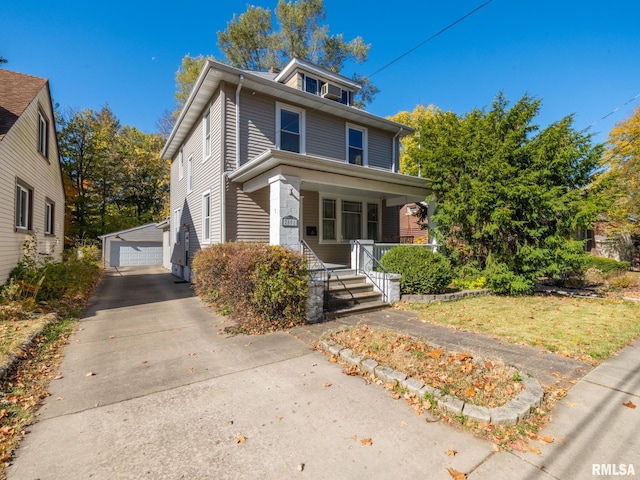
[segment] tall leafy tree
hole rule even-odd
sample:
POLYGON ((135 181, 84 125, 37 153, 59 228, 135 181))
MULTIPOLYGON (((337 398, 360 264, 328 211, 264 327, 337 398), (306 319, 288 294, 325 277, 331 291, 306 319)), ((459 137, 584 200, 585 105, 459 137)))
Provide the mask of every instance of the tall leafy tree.
MULTIPOLYGON (((279 0, 274 13, 269 9, 250 5, 245 12, 239 15, 235 14, 227 24, 226 30, 218 32, 218 47, 224 55, 224 61, 237 68, 256 71, 267 71, 271 69, 281 69, 293 58, 300 58, 321 66, 333 72, 340 72, 348 62, 362 63, 366 61, 370 47, 360 36, 347 42, 343 34, 329 35, 329 26, 323 23, 326 17, 323 0, 279 0), (274 17, 278 28, 274 30, 274 17)), ((176 100, 177 106, 176 117, 183 106, 207 58, 202 56, 192 57, 186 54, 176 75, 176 100)), ((357 94, 354 104, 361 107, 372 101, 378 90, 367 77, 354 73, 352 78, 363 86, 357 94)))
POLYGON ((598 186, 601 190, 604 198, 608 203, 606 211, 608 233, 612 235, 625 234, 640 234, 640 104, 630 116, 630 117, 616 124, 610 132, 607 141, 607 148, 603 156, 603 165, 605 172, 598 186))
POLYGON ((576 131, 572 126, 573 120, 570 115, 541 130, 533 122, 540 108, 540 100, 525 95, 511 107, 504 96, 499 94, 488 111, 474 110, 464 115, 437 111, 419 118, 417 143, 408 149, 411 165, 419 163, 424 177, 429 180, 437 206, 433 219, 437 227, 435 232, 445 251, 460 263, 475 265, 479 269, 488 268, 508 280, 504 290, 511 293, 528 291, 539 274, 558 276, 569 269, 576 268, 580 260, 581 244, 571 240, 577 226, 587 226, 593 215, 587 188, 593 179, 602 151, 602 146, 592 144, 589 136, 576 131))

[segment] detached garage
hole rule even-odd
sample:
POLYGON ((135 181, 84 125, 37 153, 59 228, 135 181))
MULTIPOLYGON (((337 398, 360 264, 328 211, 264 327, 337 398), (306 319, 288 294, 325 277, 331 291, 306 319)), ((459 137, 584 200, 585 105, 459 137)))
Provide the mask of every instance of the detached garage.
POLYGON ((163 233, 156 223, 154 223, 104 235, 99 237, 102 241, 102 250, 104 267, 163 265, 163 233))

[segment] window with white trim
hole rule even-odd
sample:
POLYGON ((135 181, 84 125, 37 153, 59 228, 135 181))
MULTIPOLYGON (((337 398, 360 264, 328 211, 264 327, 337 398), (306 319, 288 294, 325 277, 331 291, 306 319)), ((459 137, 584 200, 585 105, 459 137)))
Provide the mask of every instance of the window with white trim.
POLYGON ((210 191, 206 191, 202 197, 202 239, 203 243, 209 243, 211 240, 211 196, 210 191))
POLYGON ((277 127, 276 138, 276 148, 297 153, 305 153, 306 148, 305 141, 305 115, 304 110, 289 106, 277 103, 276 110, 276 123, 277 127))
POLYGON ((26 231, 32 230, 33 226, 33 188, 17 178, 16 185, 15 226, 17 230, 26 231))
POLYGON ((366 239, 377 241, 380 237, 380 203, 376 200, 365 200, 353 198, 345 198, 325 197, 321 196, 320 203, 320 216, 322 223, 320 242, 347 242, 351 240, 366 239))
POLYGON ((180 232, 181 212, 181 208, 178 208, 174 210, 173 228, 174 230, 174 243, 179 245, 180 241, 180 232))
POLYGON ((367 152, 367 129, 347 124, 347 154, 347 159, 348 163, 356 165, 366 166, 368 165, 367 152))
POLYGON ((48 130, 48 124, 47 120, 44 115, 40 112, 38 112, 38 150, 43 156, 47 157, 47 152, 48 130))
POLYGON ((45 201, 45 226, 44 231, 45 235, 54 235, 55 203, 47 198, 45 201))
POLYGON ((322 201, 322 239, 327 240, 337 240, 336 232, 337 228, 336 207, 336 200, 325 198, 322 201))
POLYGON ((182 180, 184 176, 184 163, 183 148, 181 147, 179 152, 178 163, 178 174, 179 180, 182 180))
POLYGON ((188 156, 187 165, 187 193, 191 192, 193 188, 193 155, 188 156))
POLYGON ((211 132, 210 117, 210 113, 211 112, 207 111, 203 118, 203 162, 210 156, 211 152, 211 132))

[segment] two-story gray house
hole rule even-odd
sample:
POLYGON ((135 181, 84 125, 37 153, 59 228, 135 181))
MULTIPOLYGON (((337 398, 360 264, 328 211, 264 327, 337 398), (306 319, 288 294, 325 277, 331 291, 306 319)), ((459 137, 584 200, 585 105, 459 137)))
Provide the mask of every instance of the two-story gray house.
POLYGON ((357 239, 397 241, 399 234, 398 210, 403 204, 424 200, 428 193, 425 180, 398 173, 399 139, 412 132, 410 128, 352 106, 353 96, 360 87, 352 80, 295 58, 279 73, 249 72, 212 61, 206 63, 162 152, 162 157, 171 160, 171 255, 172 273, 189 280, 191 258, 197 250, 211 244, 232 241, 257 241, 299 249, 301 240, 305 241, 323 262, 347 266, 350 260, 350 241, 357 239))

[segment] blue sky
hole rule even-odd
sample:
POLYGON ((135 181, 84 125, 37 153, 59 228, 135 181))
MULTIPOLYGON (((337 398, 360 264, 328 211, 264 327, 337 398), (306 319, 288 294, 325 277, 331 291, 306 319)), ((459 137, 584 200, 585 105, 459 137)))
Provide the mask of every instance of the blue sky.
MULTIPOLYGON (((595 141, 604 141, 612 126, 630 115, 640 98, 621 106, 640 93, 640 1, 599 2, 584 0, 493 0, 484 8, 397 62, 372 76, 372 81, 381 91, 367 110, 382 117, 426 103, 461 114, 490 104, 500 90, 514 103, 526 92, 543 100, 537 123, 543 126, 575 113, 575 129, 591 127, 595 141)), ((273 9, 277 0, 245 0, 164 2, 140 0, 100 2, 72 1, 4 0, 0 18, 0 55, 9 60, 2 68, 49 78, 54 101, 63 107, 100 109, 106 102, 121 122, 148 132, 156 132, 156 122, 165 110, 174 109, 175 73, 184 54, 203 54, 223 58, 217 48, 217 31, 223 30, 233 14, 245 12, 247 2, 273 9)), ((343 33, 347 40, 359 35, 371 46, 368 63, 348 67, 343 73, 349 76, 354 70, 368 76, 486 1, 485 0, 435 1, 430 0, 376 1, 324 0, 331 34, 343 33)))

